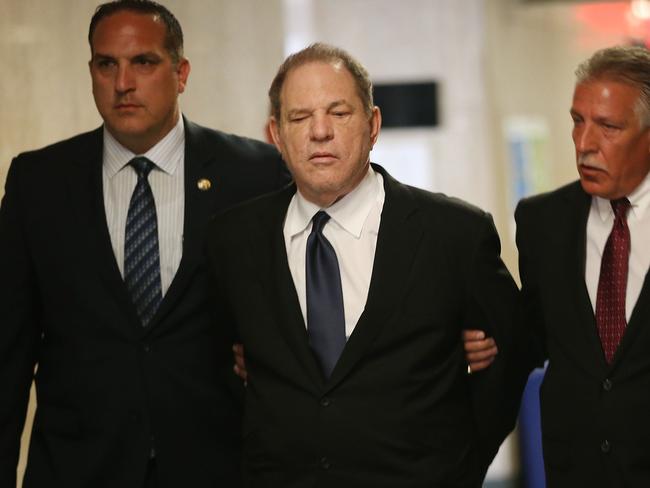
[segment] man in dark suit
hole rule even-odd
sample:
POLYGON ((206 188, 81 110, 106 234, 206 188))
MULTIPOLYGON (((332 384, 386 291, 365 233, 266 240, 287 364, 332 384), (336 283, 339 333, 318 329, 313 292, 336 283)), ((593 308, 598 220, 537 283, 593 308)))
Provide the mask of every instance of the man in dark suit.
POLYGON ((182 30, 170 11, 150 1, 122 1, 99 6, 91 23, 89 36, 92 58, 89 64, 96 104, 105 124, 100 128, 37 151, 21 154, 11 163, 0 213, 0 486, 9 488, 16 485, 16 465, 29 390, 35 370, 37 404, 24 487, 96 488, 191 487, 239 486, 240 479, 240 406, 228 383, 236 380, 226 353, 231 347, 219 334, 208 301, 207 273, 203 256, 205 227, 209 217, 223 208, 286 184, 287 173, 274 147, 199 127, 181 116, 177 99, 185 86, 191 66, 183 56, 182 30))
POLYGON ((272 112, 270 132, 294 178, 295 185, 236 208, 218 217, 208 231, 208 256, 215 275, 215 301, 220 317, 230 317, 230 332, 244 343, 248 376, 245 409, 243 454, 246 486, 257 487, 478 487, 489 463, 514 421, 522 379, 508 376, 512 350, 517 342, 513 322, 517 289, 499 257, 499 241, 489 214, 458 200, 397 183, 381 166, 369 164, 369 153, 379 134, 382 116, 372 102, 372 87, 365 69, 342 50, 318 43, 289 57, 281 67, 270 89, 272 112), (467 376, 461 339, 461 325, 486 322, 500 344, 500 354, 486 375, 467 376))
POLYGON ((549 361, 541 391, 541 414, 545 471, 549 487, 633 487, 650 486, 650 420, 650 356, 647 351, 650 340, 650 291, 647 276, 650 257, 650 51, 637 47, 615 47, 599 51, 579 66, 571 110, 577 164, 580 180, 549 193, 522 200, 516 209, 517 232, 522 290, 528 326, 536 333, 541 358, 549 361))
POLYGON ((645 48, 611 48, 600 51, 578 68, 571 113, 574 122, 573 135, 580 180, 550 193, 522 201, 516 210, 517 236, 523 292, 529 323, 539 332, 549 364, 542 387, 541 408, 545 465, 548 484, 553 487, 607 487, 650 486, 650 423, 648 416, 650 405, 649 305, 650 299, 646 276, 650 260, 650 104, 650 54, 645 48))

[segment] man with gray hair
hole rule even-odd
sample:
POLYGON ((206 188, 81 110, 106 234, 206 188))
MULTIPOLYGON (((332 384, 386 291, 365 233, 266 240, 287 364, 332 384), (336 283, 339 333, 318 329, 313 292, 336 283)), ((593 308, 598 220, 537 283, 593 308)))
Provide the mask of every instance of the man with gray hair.
POLYGON ((523 200, 515 211, 522 291, 528 325, 533 327, 541 347, 541 358, 550 360, 541 391, 541 409, 544 457, 548 487, 631 487, 650 486, 650 354, 650 285, 646 278, 650 260, 650 51, 640 47, 613 47, 598 51, 576 70, 577 79, 570 113, 573 120, 573 137, 580 180, 552 192, 523 200))

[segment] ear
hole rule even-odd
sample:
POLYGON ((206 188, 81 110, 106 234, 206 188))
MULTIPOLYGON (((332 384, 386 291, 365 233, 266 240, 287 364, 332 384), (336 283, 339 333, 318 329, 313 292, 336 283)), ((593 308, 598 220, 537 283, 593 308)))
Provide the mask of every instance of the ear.
POLYGON ((272 140, 272 142, 280 153, 282 154, 282 143, 280 135, 280 128, 279 124, 277 120, 274 116, 270 116, 268 124, 268 132, 272 140))
POLYGON ((370 129, 371 145, 371 149, 373 148, 378 138, 380 132, 382 119, 381 116, 381 112, 378 106, 373 106, 372 113, 370 119, 370 129))
POLYGON ((179 94, 184 92, 191 68, 189 60, 185 58, 181 58, 178 63, 176 70, 178 78, 178 92, 179 94))

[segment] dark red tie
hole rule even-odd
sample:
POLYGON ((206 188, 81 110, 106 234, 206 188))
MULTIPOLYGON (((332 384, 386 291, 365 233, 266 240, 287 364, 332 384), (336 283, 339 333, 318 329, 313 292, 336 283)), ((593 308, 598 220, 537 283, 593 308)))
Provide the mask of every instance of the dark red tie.
POLYGON ((627 198, 610 201, 615 214, 614 224, 605 246, 602 256, 596 303, 596 319, 598 331, 607 362, 611 362, 626 327, 626 310, 625 306, 630 246, 630 235, 626 219, 630 204, 627 198))

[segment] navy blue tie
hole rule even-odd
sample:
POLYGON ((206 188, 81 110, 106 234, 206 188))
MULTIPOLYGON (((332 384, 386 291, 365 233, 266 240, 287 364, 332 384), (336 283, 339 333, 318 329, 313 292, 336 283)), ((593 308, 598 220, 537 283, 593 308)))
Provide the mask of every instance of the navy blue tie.
POLYGON ((138 176, 138 180, 130 201, 127 217, 125 237, 124 262, 124 279, 143 326, 148 324, 156 312, 162 300, 162 293, 160 273, 160 263, 156 209, 153 194, 147 178, 155 163, 143 157, 135 157, 129 163, 135 170, 138 176))
POLYGON ((346 343, 343 298, 339 266, 335 251, 330 243, 321 232, 330 217, 325 211, 319 211, 312 219, 312 229, 307 241, 306 252, 306 288, 308 332, 310 344, 321 365, 325 377, 329 378, 337 362, 346 343))

